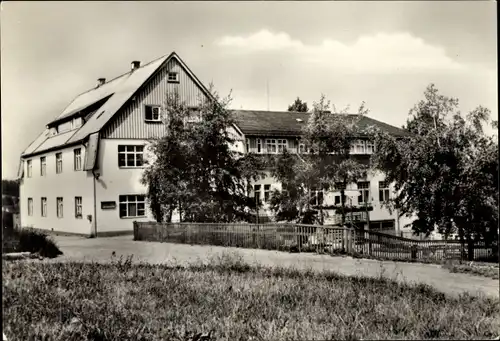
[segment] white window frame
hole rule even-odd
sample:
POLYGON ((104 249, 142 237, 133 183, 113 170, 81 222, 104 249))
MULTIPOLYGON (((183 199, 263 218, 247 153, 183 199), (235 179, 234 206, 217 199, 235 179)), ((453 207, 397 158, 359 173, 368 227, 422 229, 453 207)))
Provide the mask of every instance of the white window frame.
POLYGON ((277 153, 283 153, 285 149, 288 149, 288 140, 286 139, 277 139, 277 153))
POLYGON ((119 195, 119 213, 120 219, 133 218, 137 218, 146 217, 146 200, 145 195, 139 195, 133 194, 135 195, 119 195), (135 215, 130 215, 131 207, 135 207, 135 215), (122 215, 123 209, 124 207, 125 215, 122 215), (142 214, 139 214, 139 211, 142 211, 142 214), (142 206, 142 208, 139 207, 142 206))
POLYGON ((40 175, 42 176, 46 176, 46 158, 47 157, 43 156, 41 157, 40 158, 40 175))
POLYGON ((262 153, 262 140, 259 138, 256 139, 257 153, 262 153))
POLYGON ((363 181, 357 183, 359 193, 358 198, 358 204, 363 204, 367 203, 368 204, 371 202, 370 197, 370 182, 368 181, 363 181))
POLYGON ((269 202, 271 191, 271 185, 269 184, 264 184, 264 202, 269 202))
POLYGON ((28 198, 28 203, 27 201, 28 207, 27 206, 28 216, 33 216, 33 198, 28 198))
POLYGON ((311 202, 311 205, 317 206, 322 205, 323 202, 324 204, 324 194, 323 190, 318 190, 314 188, 310 190, 311 196, 311 200, 314 202, 311 202), (320 193, 322 198, 321 203, 320 200, 318 198, 320 193))
POLYGON ((308 154, 309 152, 308 148, 307 147, 304 143, 299 143, 299 153, 302 154, 308 154))
POLYGON ((254 200, 256 200, 259 205, 262 201, 261 196, 261 184, 255 184, 253 187, 254 196, 254 200))
POLYGON ((366 141, 365 147, 366 153, 367 154, 373 154, 375 151, 375 145, 373 141, 366 141))
POLYGON ((74 171, 78 171, 82 170, 82 152, 81 148, 77 148, 73 150, 74 158, 74 171))
POLYGON ((79 128, 83 125, 83 121, 82 117, 77 117, 72 120, 72 130, 79 128))
POLYGON ((171 71, 167 73, 167 82, 172 83, 179 83, 179 74, 180 73, 171 71), (174 77, 171 77, 172 76, 174 77))
POLYGON ((276 154, 278 150, 277 141, 276 139, 267 139, 265 140, 266 144, 266 147, 267 153, 274 154, 276 154))
POLYGON ((45 197, 41 197, 41 216, 43 217, 47 217, 47 198, 45 197))
POLYGON ((30 178, 32 177, 32 160, 27 160, 27 177, 30 178))
POLYGON ((118 145, 118 164, 119 168, 144 168, 144 151, 145 145, 118 145), (128 155, 133 155, 133 164, 129 162, 128 155), (122 154, 124 159, 124 164, 121 163, 121 158, 122 154), (140 159, 139 157, 140 154, 140 159))
POLYGON ((78 219, 82 219, 83 217, 83 204, 82 197, 77 197, 79 196, 75 197, 75 218, 78 219))
POLYGON ((364 140, 357 140, 355 146, 355 150, 356 154, 365 154, 366 152, 366 144, 364 140))
POLYGON ((62 173, 63 169, 63 163, 62 156, 62 152, 60 152, 55 154, 56 158, 56 174, 58 174, 62 173))
POLYGON ((56 200, 56 208, 57 218, 63 218, 63 197, 57 197, 56 200))
POLYGON ((162 122, 161 111, 161 106, 159 105, 145 105, 144 108, 144 118, 145 122, 162 122), (147 117, 147 113, 149 107, 151 111, 151 117, 149 118, 147 117))
POLYGON ((388 202, 390 199, 390 190, 389 183, 386 181, 379 181, 379 201, 383 203, 388 202), (381 199, 382 196, 382 201, 381 199))

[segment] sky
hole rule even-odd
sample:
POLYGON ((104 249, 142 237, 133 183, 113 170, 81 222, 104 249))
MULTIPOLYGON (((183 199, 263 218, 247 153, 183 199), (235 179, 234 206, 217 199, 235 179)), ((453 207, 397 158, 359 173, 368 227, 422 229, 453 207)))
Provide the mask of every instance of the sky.
POLYGON ((0 20, 1 30, 1 76, 2 178, 15 178, 20 154, 41 133, 48 122, 59 114, 80 93, 93 87, 100 76, 109 79, 128 71, 132 60, 147 62, 175 51, 206 86, 212 82, 221 96, 232 94, 231 107, 236 109, 285 110, 298 96, 311 106, 323 94, 339 109, 349 105, 353 112, 363 101, 370 111, 368 116, 396 126, 402 126, 406 121, 410 109, 420 100, 427 85, 434 83, 441 93, 459 99, 461 111, 465 113, 480 105, 490 108, 493 119, 498 117, 496 1, 399 1, 247 2, 27 2, 1 2, 0 20))

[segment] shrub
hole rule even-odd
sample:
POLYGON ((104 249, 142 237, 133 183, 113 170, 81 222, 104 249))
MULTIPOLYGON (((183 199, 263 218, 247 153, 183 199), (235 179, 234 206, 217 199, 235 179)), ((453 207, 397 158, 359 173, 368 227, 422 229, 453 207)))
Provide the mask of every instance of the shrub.
POLYGON ((20 229, 4 229, 3 238, 3 253, 8 252, 24 252, 39 253, 42 257, 53 258, 63 254, 52 239, 42 232, 31 229, 22 228, 20 229))

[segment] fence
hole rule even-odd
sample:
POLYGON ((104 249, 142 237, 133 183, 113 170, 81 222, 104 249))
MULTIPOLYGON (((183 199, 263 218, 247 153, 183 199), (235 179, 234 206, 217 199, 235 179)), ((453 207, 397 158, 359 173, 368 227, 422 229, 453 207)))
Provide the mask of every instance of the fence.
MULTIPOLYGON (((152 222, 134 222, 134 240, 170 242, 175 243, 250 248, 286 251, 326 253, 344 253, 366 257, 372 257, 391 260, 436 261, 447 259, 468 259, 468 248, 461 245, 459 241, 421 240, 410 239, 373 231, 363 231, 340 227, 311 225, 285 224, 258 224, 236 223, 227 224, 209 223, 174 223, 164 224, 152 222)), ((483 240, 474 244, 473 260, 498 261, 498 244, 487 247, 483 240)))

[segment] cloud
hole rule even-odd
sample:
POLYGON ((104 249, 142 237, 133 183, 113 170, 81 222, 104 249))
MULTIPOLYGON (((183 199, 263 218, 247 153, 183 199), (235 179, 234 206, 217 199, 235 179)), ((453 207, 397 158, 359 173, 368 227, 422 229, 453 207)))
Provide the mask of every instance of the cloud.
POLYGON ((325 39, 319 44, 307 44, 299 40, 292 38, 289 34, 282 32, 275 33, 268 30, 262 30, 246 36, 225 36, 215 41, 217 46, 230 49, 228 52, 248 54, 260 54, 268 52, 274 52, 283 53, 283 57, 294 58, 298 59, 302 62, 339 71, 345 73, 374 73, 434 71, 459 71, 465 67, 447 56, 444 48, 432 45, 419 38, 405 32, 399 33, 379 33, 371 35, 362 35, 355 42, 348 44, 332 39, 325 39))

